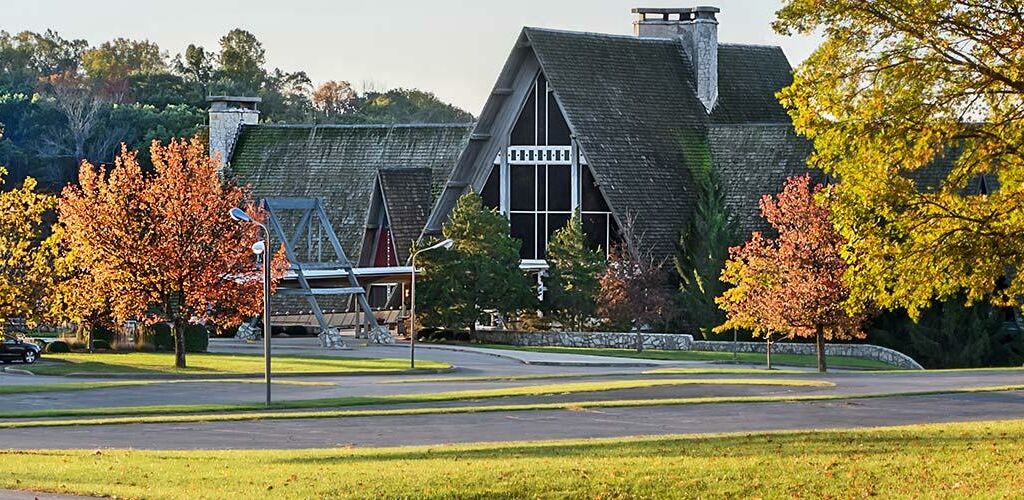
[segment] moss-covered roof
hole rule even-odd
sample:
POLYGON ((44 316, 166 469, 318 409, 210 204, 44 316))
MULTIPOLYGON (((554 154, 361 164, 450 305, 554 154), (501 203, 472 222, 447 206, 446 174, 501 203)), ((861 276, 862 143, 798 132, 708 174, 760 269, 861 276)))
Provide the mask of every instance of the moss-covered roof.
POLYGON ((428 168, 435 182, 444 182, 467 141, 471 126, 466 124, 443 124, 439 125, 368 125, 326 126, 256 125, 243 127, 230 161, 231 172, 241 183, 250 185, 255 197, 319 197, 323 199, 332 224, 349 259, 356 263, 371 196, 379 168, 428 168))

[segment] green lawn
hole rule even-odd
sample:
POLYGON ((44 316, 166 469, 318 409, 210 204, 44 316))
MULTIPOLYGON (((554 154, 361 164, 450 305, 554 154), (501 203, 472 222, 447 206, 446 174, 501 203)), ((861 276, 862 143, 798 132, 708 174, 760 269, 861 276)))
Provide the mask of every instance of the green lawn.
MULTIPOLYGON (((477 347, 510 350, 589 355, 664 360, 689 361, 730 361, 734 359, 734 353, 720 352, 665 350, 645 350, 641 352, 630 349, 596 348, 550 347, 515 346, 494 344, 473 344, 477 347)), ((893 366, 878 361, 858 358, 827 356, 828 367, 873 370, 893 370, 893 366)), ((816 357, 809 355, 772 354, 773 365, 816 367, 816 357)), ((760 353, 737 353, 736 357, 740 362, 750 364, 765 364, 765 355, 760 353)))
MULTIPOLYGON (((174 357, 172 353, 71 353, 67 354, 45 354, 43 359, 65 361, 64 363, 40 363, 28 369, 38 375, 66 375, 72 373, 201 374, 223 374, 234 375, 263 373, 264 361, 262 355, 234 354, 188 354, 186 359, 188 367, 181 370, 174 368, 174 357)), ((272 370, 278 373, 323 373, 400 372, 409 370, 409 361, 402 359, 378 359, 319 356, 274 356, 272 370)), ((450 368, 449 364, 432 361, 419 361, 416 368, 431 369, 450 368)))
MULTIPOLYGON (((261 384, 266 383, 260 379, 185 379, 181 380, 136 380, 92 382, 78 382, 54 384, 27 384, 0 386, 0 395, 15 394, 60 392, 89 390, 162 384, 228 383, 261 384)), ((334 383, 297 380, 274 380, 273 385, 316 386, 332 386, 334 383)))
POLYGON ((811 497, 815 498, 892 497, 961 498, 965 497, 1012 498, 1024 491, 1024 420, 894 427, 870 430, 659 437, 365 449, 206 451, 52 450, 0 452, 0 488, 130 498, 452 498, 752 498, 811 497))

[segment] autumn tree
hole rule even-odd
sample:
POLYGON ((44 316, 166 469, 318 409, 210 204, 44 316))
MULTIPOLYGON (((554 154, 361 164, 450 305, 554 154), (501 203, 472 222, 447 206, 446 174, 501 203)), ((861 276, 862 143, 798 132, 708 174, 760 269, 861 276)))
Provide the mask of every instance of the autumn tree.
POLYGON ((821 33, 825 41, 796 70, 793 84, 779 94, 794 120, 797 131, 815 141, 811 163, 838 178, 831 206, 839 231, 849 241, 845 252, 850 265, 846 276, 851 288, 851 306, 905 307, 913 317, 936 299, 951 298, 964 291, 968 302, 990 298, 997 304, 1020 306, 1024 289, 1024 227, 1024 71, 1024 5, 1018 0, 938 0, 925 2, 905 0, 787 0, 773 26, 782 34, 821 33))
POLYGON ((423 280, 417 282, 417 312, 423 325, 442 327, 466 328, 471 332, 475 331, 475 325, 492 312, 508 315, 536 306, 536 298, 528 280, 519 267, 521 242, 509 236, 509 220, 495 210, 483 206, 481 196, 470 190, 460 198, 443 228, 443 237, 454 240, 454 246, 448 251, 441 249, 424 253, 418 257, 417 264, 423 268, 423 280))
MULTIPOLYGON (((55 197, 36 191, 36 181, 32 178, 26 178, 21 187, 8 190, 0 190, 0 320, 17 317, 26 319, 29 324, 40 320, 44 312, 42 303, 49 291, 52 280, 50 275, 51 257, 58 237, 47 234, 48 222, 45 217, 56 207, 55 197)), ((2 189, 6 171, 0 167, 0 187, 2 189)))
POLYGON ((645 328, 665 321, 672 305, 670 278, 665 268, 666 259, 657 258, 645 243, 643 235, 637 232, 634 215, 628 213, 623 222, 620 241, 611 246, 605 271, 599 278, 599 291, 597 296, 598 314, 616 328, 631 329, 637 331, 637 351, 642 350, 642 332, 645 328))
MULTIPOLYGON (((208 157, 201 140, 171 140, 166 146, 154 141, 151 149, 152 173, 144 173, 135 153, 123 148, 112 169, 83 162, 79 177, 79 186, 67 186, 60 202, 60 220, 71 251, 76 252, 88 267, 99 288, 107 292, 113 314, 120 321, 142 317, 172 324, 176 367, 185 367, 184 329, 187 324, 209 320, 238 321, 243 317, 259 314, 261 302, 261 273, 249 247, 260 237, 256 226, 232 221, 227 214, 230 208, 246 204, 249 213, 260 213, 247 200, 245 190, 222 182, 217 173, 218 165, 208 157)), ((275 277, 282 275, 285 264, 279 253, 275 263, 275 277)))
POLYGON ((314 108, 326 117, 332 117, 355 111, 358 100, 358 94, 348 82, 331 80, 324 83, 315 90, 312 95, 312 101, 314 108))
POLYGON ((583 230, 581 217, 577 210, 571 217, 567 225, 555 232, 546 249, 546 260, 549 264, 546 295, 543 305, 543 309, 566 328, 576 331, 582 331, 595 314, 597 306, 596 297, 599 290, 599 278, 605 267, 604 258, 601 251, 588 248, 583 230))
POLYGON ((715 330, 722 331, 733 328, 747 329, 758 335, 781 333, 790 337, 815 338, 818 370, 825 372, 825 341, 864 337, 860 329, 862 316, 848 313, 844 307, 850 292, 842 280, 847 266, 840 253, 845 240, 834 228, 829 218, 829 197, 821 185, 811 187, 810 176, 790 177, 779 196, 763 196, 760 203, 762 214, 778 236, 767 237, 757 231, 745 245, 732 248, 722 279, 734 287, 725 292, 718 302, 727 313, 727 321, 715 330))

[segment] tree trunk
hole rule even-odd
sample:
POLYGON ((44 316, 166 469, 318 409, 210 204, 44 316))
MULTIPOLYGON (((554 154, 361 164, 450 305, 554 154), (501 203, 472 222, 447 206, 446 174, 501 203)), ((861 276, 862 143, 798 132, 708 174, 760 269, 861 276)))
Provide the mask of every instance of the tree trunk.
POLYGON ((772 369, 771 358, 771 354, 772 342, 769 334, 766 338, 766 361, 767 369, 770 370, 772 369))
POLYGON ((827 371, 825 355, 825 346, 823 328, 819 326, 817 327, 815 332, 817 351, 817 365, 818 371, 823 373, 827 371))
POLYGON ((185 324, 176 318, 172 324, 172 336, 174 345, 175 361, 175 368, 185 368, 186 364, 185 343, 184 339, 185 335, 185 324))
POLYGON ((636 349, 638 353, 643 351, 643 333, 641 327, 638 326, 636 332, 636 349))

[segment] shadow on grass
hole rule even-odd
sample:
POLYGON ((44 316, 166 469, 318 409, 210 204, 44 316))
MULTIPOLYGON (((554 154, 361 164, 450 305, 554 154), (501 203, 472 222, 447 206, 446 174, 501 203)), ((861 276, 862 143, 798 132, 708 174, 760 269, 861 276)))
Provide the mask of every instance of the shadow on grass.
POLYGON ((772 456, 790 457, 835 456, 861 458, 899 453, 931 456, 961 451, 965 452, 997 442, 1019 442, 1024 436, 1024 423, 1013 422, 1007 424, 1013 431, 987 432, 982 424, 968 424, 979 428, 963 432, 947 432, 940 428, 943 424, 874 430, 846 431, 809 431, 666 438, 628 438, 624 439, 526 444, 448 445, 389 450, 385 449, 340 451, 300 457, 271 460, 279 464, 335 463, 372 461, 406 461, 444 459, 468 460, 551 459, 578 456, 599 459, 680 458, 715 459, 728 458, 751 459, 772 456))

